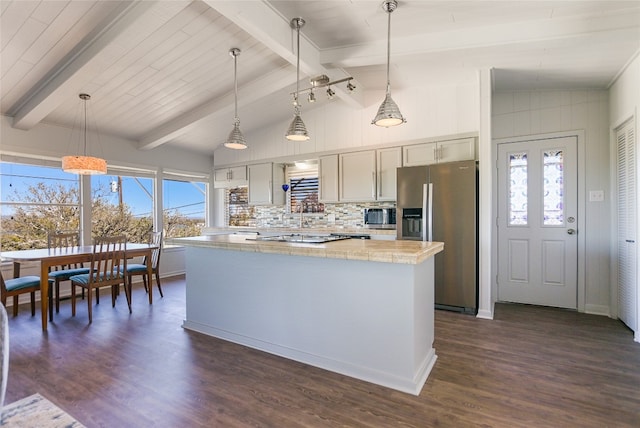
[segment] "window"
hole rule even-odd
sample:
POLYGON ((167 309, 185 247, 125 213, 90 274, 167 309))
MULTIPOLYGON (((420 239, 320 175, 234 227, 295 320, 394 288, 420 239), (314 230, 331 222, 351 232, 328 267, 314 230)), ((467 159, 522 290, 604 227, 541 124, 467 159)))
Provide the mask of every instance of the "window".
POLYGON ((0 164, 1 198, 0 205, 0 214, 2 219, 1 246, 3 251, 25 249, 46 248, 48 231, 79 231, 80 215, 79 180, 77 176, 65 173, 61 170, 59 162, 42 160, 15 158, 3 155, 0 164))
POLYGON ((228 208, 225 221, 228 226, 236 226, 255 227, 255 207, 248 204, 248 187, 244 186, 240 187, 226 189, 225 196, 225 204, 228 208))
POLYGON ((206 223, 206 204, 208 189, 208 177, 166 172, 164 176, 162 189, 163 195, 163 218, 165 237, 180 237, 200 235, 202 230, 206 223))
POLYGON ((153 217, 154 198, 153 189, 154 180, 152 171, 143 172, 122 170, 110 167, 107 175, 96 175, 91 178, 92 192, 92 237, 119 234, 124 234, 129 242, 146 242, 148 238, 148 233, 154 230, 153 217))
POLYGON ((324 204, 319 203, 319 187, 318 170, 317 165, 312 165, 305 162, 304 166, 288 166, 286 172, 289 189, 287 196, 287 202, 291 213, 300 212, 301 206, 304 213, 324 213, 324 204))

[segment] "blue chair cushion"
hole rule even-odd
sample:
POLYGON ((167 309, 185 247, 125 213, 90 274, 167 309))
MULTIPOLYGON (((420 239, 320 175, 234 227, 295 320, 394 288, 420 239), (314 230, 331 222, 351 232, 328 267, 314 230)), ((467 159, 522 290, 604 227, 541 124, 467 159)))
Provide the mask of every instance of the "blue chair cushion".
POLYGON ((49 280, 54 280, 58 279, 60 281, 68 280, 71 277, 75 275, 86 274, 90 272, 90 268, 73 268, 75 269, 70 269, 54 271, 50 272, 48 275, 49 280))
POLYGON ((40 277, 36 276, 25 276, 22 277, 11 279, 6 280, 5 283, 7 291, 13 291, 17 290, 36 286, 40 286, 40 277))
MULTIPOLYGON (((147 272, 147 265, 143 264, 127 264, 127 273, 142 273, 146 274, 147 272)), ((121 265, 121 269, 125 268, 121 265)))
MULTIPOLYGON (((73 282, 80 284, 87 285, 90 279, 90 274, 82 274, 76 275, 68 278, 73 282)), ((100 273, 99 276, 101 281, 114 279, 118 278, 123 279, 122 271, 119 276, 115 273, 106 273, 108 274, 100 273)), ((93 275, 94 279, 98 274, 94 273, 93 275)))

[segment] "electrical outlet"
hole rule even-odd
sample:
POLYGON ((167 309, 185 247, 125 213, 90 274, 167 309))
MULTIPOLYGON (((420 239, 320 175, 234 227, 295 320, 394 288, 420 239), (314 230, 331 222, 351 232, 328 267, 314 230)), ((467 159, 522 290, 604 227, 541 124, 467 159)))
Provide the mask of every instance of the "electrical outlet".
POLYGON ((600 202, 604 201, 604 191, 602 190, 593 190, 589 192, 589 201, 592 202, 600 202))

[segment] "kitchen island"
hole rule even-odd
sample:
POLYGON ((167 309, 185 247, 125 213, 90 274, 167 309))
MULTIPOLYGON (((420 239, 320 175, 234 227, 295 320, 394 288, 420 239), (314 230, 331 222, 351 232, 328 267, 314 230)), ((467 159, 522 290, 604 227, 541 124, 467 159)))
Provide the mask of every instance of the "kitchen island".
POLYGON ((321 244, 257 241, 243 235, 213 235, 207 236, 168 239, 167 243, 185 246, 186 270, 186 317, 183 327, 370 382, 418 395, 437 358, 433 347, 434 331, 434 255, 443 250, 444 244, 436 242, 363 240, 349 239, 321 244))

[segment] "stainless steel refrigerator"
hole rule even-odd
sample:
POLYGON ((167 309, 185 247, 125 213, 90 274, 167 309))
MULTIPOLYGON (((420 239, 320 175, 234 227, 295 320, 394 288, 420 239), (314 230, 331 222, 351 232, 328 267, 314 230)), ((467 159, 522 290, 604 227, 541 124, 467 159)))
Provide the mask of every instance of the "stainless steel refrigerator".
POLYGON ((444 251, 435 256, 435 302, 437 308, 476 314, 478 305, 478 264, 477 165, 475 161, 462 161, 424 166, 397 168, 397 239, 403 239, 445 242, 444 251))

